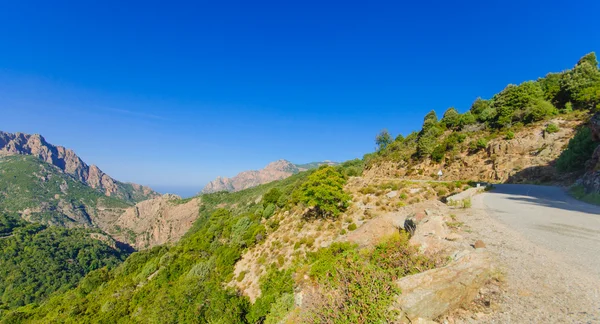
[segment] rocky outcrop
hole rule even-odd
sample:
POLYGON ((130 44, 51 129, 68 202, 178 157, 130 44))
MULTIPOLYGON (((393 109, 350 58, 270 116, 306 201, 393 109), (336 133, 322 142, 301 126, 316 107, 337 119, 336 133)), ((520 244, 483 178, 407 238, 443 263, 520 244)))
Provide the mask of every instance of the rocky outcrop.
POLYGON ((210 193, 224 191, 234 192, 257 186, 263 184, 278 180, 284 179, 300 171, 298 167, 292 163, 286 160, 279 160, 269 164, 264 168, 260 170, 244 171, 231 178, 219 177, 209 183, 203 188, 202 193, 210 193))
POLYGON ((480 288, 490 280, 492 272, 492 261, 488 253, 483 248, 472 251, 466 251, 445 267, 429 270, 418 274, 402 278, 396 282, 402 292, 396 300, 396 307, 401 310, 400 322, 411 323, 418 319, 434 319, 471 302, 478 295, 480 288))
POLYGON ((65 148, 61 146, 55 146, 49 143, 40 134, 8 133, 0 131, 0 154, 5 155, 13 155, 17 154, 34 156, 45 162, 56 166, 64 172, 71 175, 80 181, 108 196, 114 196, 129 201, 139 201, 160 196, 150 188, 135 184, 122 183, 115 180, 100 170, 97 166, 93 165, 89 166, 76 155, 74 151, 65 148))
POLYGON ((181 198, 175 195, 168 194, 160 197, 140 202, 134 206, 125 210, 112 225, 109 229, 109 233, 121 241, 127 242, 137 249, 143 249, 166 243, 178 241, 191 227, 193 223, 197 218, 199 213, 199 199, 195 198, 188 201, 182 201, 181 198))
MULTIPOLYGON (((364 176, 368 178, 385 178, 390 177, 429 180, 438 180, 437 172, 441 169, 443 173, 442 180, 465 180, 516 183, 537 181, 542 182, 556 181, 561 182, 564 176, 556 171, 552 163, 559 157, 570 139, 574 136, 577 127, 581 125, 581 121, 564 120, 556 117, 556 119, 534 125, 515 132, 513 140, 500 137, 490 140, 486 148, 474 152, 468 149, 468 139, 463 143, 459 151, 447 154, 442 164, 427 159, 416 163, 400 163, 384 162, 365 171, 364 176), (548 133, 544 130, 549 122, 559 126, 559 131, 555 133, 548 133)), ((473 134, 475 140, 478 134, 473 134)))

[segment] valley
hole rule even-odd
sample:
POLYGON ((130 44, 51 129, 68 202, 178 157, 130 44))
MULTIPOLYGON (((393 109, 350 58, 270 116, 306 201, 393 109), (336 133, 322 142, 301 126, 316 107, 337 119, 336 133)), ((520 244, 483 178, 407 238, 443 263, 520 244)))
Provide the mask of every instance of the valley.
POLYGON ((376 150, 358 159, 337 163, 326 161, 298 165, 285 160, 274 161, 261 170, 240 172, 236 177, 214 179, 197 195, 186 199, 170 194, 161 195, 148 187, 119 181, 81 160, 72 150, 50 144, 40 135, 0 133, 0 268, 0 323, 350 323, 593 322, 600 321, 597 299, 599 281, 596 258, 600 231, 599 200, 600 117, 599 106, 600 73, 594 52, 583 56, 572 69, 507 87, 488 99, 477 99, 466 113, 449 107, 440 119, 434 110, 425 116, 420 130, 393 138, 386 129, 375 137, 376 150))

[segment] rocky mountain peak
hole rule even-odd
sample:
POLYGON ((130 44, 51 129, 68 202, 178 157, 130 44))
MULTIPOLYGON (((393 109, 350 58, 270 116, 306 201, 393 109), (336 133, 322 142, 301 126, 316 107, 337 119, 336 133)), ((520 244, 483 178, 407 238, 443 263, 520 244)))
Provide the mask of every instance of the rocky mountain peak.
POLYGON ((149 188, 138 185, 128 184, 122 183, 115 180, 100 170, 97 166, 93 165, 89 166, 74 153, 76 152, 61 146, 56 146, 47 142, 43 136, 39 134, 11 133, 0 131, 0 155, 31 155, 36 157, 45 162, 56 166, 64 172, 71 175, 80 181, 102 192, 108 196, 115 196, 130 201, 137 201, 158 196, 158 194, 149 188))
POLYGON ((281 159, 270 163, 261 170, 244 171, 231 178, 222 177, 220 176, 206 185, 200 193, 210 193, 224 191, 234 192, 253 187, 274 181, 284 179, 296 173, 317 167, 322 164, 335 165, 336 163, 328 161, 324 162, 314 162, 302 165, 298 165, 284 159, 281 159))

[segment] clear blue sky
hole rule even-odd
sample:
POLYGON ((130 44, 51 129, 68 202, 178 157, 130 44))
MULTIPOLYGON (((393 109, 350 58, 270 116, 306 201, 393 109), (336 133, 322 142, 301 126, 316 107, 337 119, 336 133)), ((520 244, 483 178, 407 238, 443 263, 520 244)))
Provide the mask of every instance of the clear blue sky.
POLYGON ((373 136, 384 127, 394 135, 419 129, 425 113, 434 108, 439 114, 452 105, 465 112, 476 97, 489 97, 509 83, 517 83, 571 67, 584 53, 600 49, 598 19, 600 1, 386 1, 270 1, 189 1, 22 1, 3 1, 0 5, 0 130, 43 134, 50 142, 74 149, 87 163, 95 164, 117 179, 166 188, 196 191, 217 175, 231 176, 242 170, 259 168, 281 157, 298 163, 327 159, 341 161, 359 157, 374 149, 373 136))

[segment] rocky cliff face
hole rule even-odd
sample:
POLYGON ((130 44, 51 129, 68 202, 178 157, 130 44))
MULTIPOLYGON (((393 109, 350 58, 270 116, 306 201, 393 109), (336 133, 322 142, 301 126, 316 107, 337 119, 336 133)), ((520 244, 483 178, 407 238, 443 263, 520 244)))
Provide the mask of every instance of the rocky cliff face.
POLYGON ((548 122, 559 125, 560 129, 557 133, 549 133, 545 131, 547 122, 523 129, 515 133, 514 138, 509 140, 501 137, 491 140, 485 149, 473 152, 467 150, 458 152, 454 156, 450 156, 442 163, 436 163, 428 159, 411 166, 405 163, 394 163, 388 162, 365 171, 365 177, 372 178, 400 177, 414 179, 432 179, 437 180, 437 174, 440 169, 443 173, 443 180, 462 180, 485 181, 514 183, 539 181, 540 182, 561 182, 563 175, 558 173, 552 163, 558 158, 570 140, 574 136, 576 128, 581 125, 581 121, 563 120, 558 118, 548 122))
POLYGON ((270 182, 278 180, 284 179, 300 171, 298 167, 292 163, 286 160, 279 160, 269 164, 264 168, 260 170, 244 171, 231 178, 219 177, 206 185, 202 191, 202 193, 210 193, 222 191, 228 191, 233 192, 242 190, 270 182))
POLYGON ((195 198, 188 201, 182 201, 180 197, 168 194, 160 197, 140 202, 134 206, 125 210, 107 229, 112 236, 123 242, 127 242, 137 249, 143 249, 166 243, 178 241, 191 227, 194 221, 198 218, 199 210, 199 199, 195 198))
POLYGON ((13 134, 0 131, 0 155, 32 155, 43 161, 56 166, 66 173, 71 175, 82 182, 93 188, 102 192, 107 196, 112 196, 132 202, 139 201, 160 196, 150 188, 135 184, 123 183, 115 180, 100 170, 97 166, 93 165, 89 166, 78 157, 72 150, 50 144, 39 134, 32 135, 20 133, 13 134))

